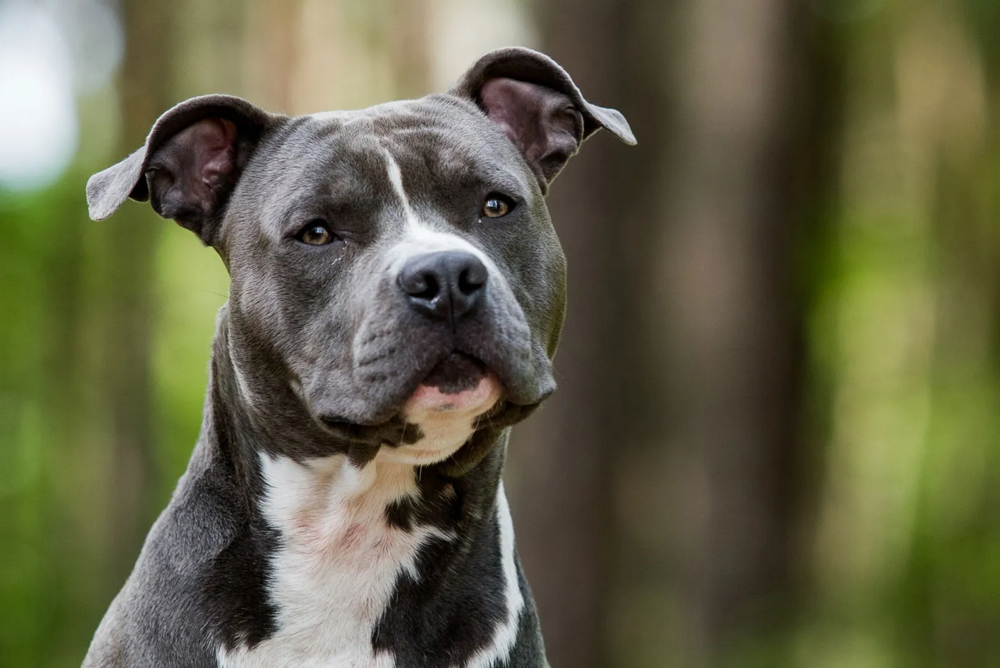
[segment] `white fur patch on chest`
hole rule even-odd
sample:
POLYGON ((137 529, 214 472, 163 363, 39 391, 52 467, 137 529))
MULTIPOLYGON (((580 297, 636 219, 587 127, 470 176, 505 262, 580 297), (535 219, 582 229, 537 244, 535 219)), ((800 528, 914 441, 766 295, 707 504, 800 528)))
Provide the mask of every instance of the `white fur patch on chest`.
POLYGON ((395 662, 391 653, 373 654, 371 639, 375 627, 392 594, 397 577, 405 570, 416 580, 416 558, 421 547, 429 541, 454 538, 437 528, 416 525, 409 532, 387 524, 384 509, 396 500, 420 497, 412 466, 377 457, 361 469, 354 467, 342 454, 298 463, 289 458, 262 455, 261 462, 267 490, 262 508, 266 520, 281 533, 281 545, 272 558, 269 598, 276 609, 276 633, 253 648, 242 647, 230 652, 218 651, 219 665, 225 668, 391 668, 395 662))

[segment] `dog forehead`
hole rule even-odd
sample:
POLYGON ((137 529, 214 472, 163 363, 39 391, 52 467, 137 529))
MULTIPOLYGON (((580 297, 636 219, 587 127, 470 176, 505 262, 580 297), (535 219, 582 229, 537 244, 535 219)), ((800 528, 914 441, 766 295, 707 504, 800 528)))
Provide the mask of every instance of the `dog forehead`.
POLYGON ((449 175, 486 176, 500 164, 516 165, 521 162, 519 153, 500 128, 472 103, 447 95, 432 95, 420 99, 389 102, 360 110, 322 112, 292 119, 293 131, 288 134, 281 151, 292 161, 316 162, 324 173, 342 174, 347 171, 362 178, 379 180, 384 177, 387 151, 404 171, 437 171, 449 175))
POLYGON ((492 138, 500 139, 506 136, 473 102, 445 94, 435 94, 416 99, 391 101, 356 110, 319 112, 304 117, 320 132, 350 130, 360 135, 367 135, 384 140, 405 142, 412 138, 420 139, 435 138, 439 143, 456 146, 468 143, 481 143, 492 138))
POLYGON ((251 192, 245 193, 265 220, 277 221, 288 217, 289 212, 320 201, 350 203, 366 211, 378 211, 386 201, 394 202, 397 196, 390 174, 390 163, 400 171, 414 204, 453 199, 467 189, 477 189, 488 182, 519 195, 531 196, 533 177, 514 145, 474 104, 446 95, 436 95, 414 100, 390 102, 359 110, 322 112, 290 119, 269 141, 267 150, 255 157, 257 175, 251 192))

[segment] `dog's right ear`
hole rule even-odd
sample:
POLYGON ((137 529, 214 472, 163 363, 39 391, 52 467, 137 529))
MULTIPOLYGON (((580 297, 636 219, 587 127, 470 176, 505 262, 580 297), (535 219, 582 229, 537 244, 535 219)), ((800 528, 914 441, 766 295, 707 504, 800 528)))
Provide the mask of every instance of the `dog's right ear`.
POLYGON ((92 176, 86 189, 90 218, 100 221, 110 216, 129 198, 139 201, 149 200, 157 213, 196 233, 206 245, 212 245, 229 197, 250 157, 264 134, 284 117, 265 112, 241 98, 225 95, 210 95, 190 99, 165 112, 152 127, 144 146, 120 162, 92 176))

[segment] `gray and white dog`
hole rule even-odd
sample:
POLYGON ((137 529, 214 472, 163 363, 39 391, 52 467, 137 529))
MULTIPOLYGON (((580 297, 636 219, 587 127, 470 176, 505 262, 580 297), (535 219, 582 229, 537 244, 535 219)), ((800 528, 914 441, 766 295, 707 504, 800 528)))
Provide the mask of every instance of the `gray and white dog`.
POLYGON ((518 561, 501 473, 509 431, 556 388, 551 368, 565 309, 565 260, 544 202, 548 186, 585 139, 602 127, 630 145, 634 138, 621 113, 587 103, 566 72, 550 58, 527 49, 508 48, 484 55, 449 92, 347 112, 328 112, 293 118, 267 113, 239 98, 214 94, 181 103, 156 120, 143 148, 89 179, 87 194, 91 218, 106 219, 128 198, 150 202, 157 213, 192 231, 219 253, 231 276, 230 298, 218 316, 202 430, 187 470, 146 541, 136 566, 97 630, 83 665, 94 667, 526 667, 547 665, 537 615, 518 561))

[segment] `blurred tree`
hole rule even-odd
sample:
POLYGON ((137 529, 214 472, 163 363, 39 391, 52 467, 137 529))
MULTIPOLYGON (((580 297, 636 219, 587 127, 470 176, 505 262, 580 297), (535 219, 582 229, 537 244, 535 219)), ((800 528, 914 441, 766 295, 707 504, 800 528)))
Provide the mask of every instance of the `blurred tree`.
MULTIPOLYGON (((161 223, 146 207, 126 206, 115 217, 102 223, 104 237, 108 244, 102 282, 105 286, 102 344, 107 376, 103 383, 111 423, 109 459, 112 469, 107 481, 115 491, 108 503, 111 568, 107 572, 111 582, 121 583, 130 571, 152 516, 156 516, 154 476, 151 470, 154 438, 151 428, 152 379, 150 369, 150 331, 156 312, 154 284, 155 254, 161 223)), ((175 102, 171 88, 173 60, 165 56, 174 40, 175 12, 164 3, 150 3, 139 0, 127 0, 121 5, 128 56, 125 60, 119 86, 123 122, 119 155, 124 156, 142 145, 153 121, 175 102)))
POLYGON ((247 34, 243 48, 247 98, 263 108, 273 111, 290 112, 292 99, 291 83, 299 55, 297 34, 302 15, 302 0, 258 0, 249 4, 247 15, 247 34))
POLYGON ((802 306, 795 291, 793 251, 808 192, 799 178, 824 144, 810 136, 813 59, 802 36, 806 18, 795 1, 742 3, 706 2, 552 1, 543 6, 545 49, 569 70, 590 100, 619 107, 630 120, 640 142, 636 153, 596 138, 555 185, 550 204, 570 261, 570 307, 558 362, 562 389, 534 422, 520 429, 513 443, 533 459, 522 481, 518 539, 536 592, 553 664, 578 667, 613 665, 717 665, 746 640, 772 637, 789 611, 796 519, 798 422, 801 370, 802 306))

